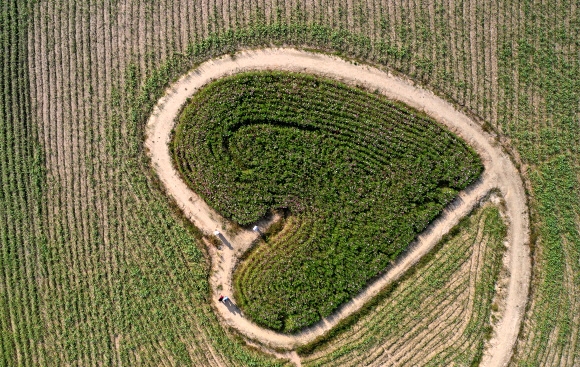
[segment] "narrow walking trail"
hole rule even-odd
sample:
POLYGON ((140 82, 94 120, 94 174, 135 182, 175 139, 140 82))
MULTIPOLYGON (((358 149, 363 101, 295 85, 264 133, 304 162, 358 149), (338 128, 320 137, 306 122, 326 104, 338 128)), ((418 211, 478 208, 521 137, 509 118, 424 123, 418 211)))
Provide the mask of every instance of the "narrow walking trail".
MULTIPOLYGON (((528 245, 529 227, 525 191, 517 170, 507 155, 479 125, 446 101, 406 80, 369 66, 352 63, 336 57, 286 48, 274 48, 240 52, 233 57, 227 56, 205 62, 172 85, 158 102, 148 123, 145 145, 154 168, 170 195, 194 224, 206 233, 222 230, 224 219, 186 186, 172 164, 169 148, 171 133, 181 107, 199 88, 218 78, 249 70, 281 70, 311 73, 338 80, 379 92, 392 99, 401 101, 431 116, 461 137, 478 152, 485 165, 484 175, 477 182, 461 192, 458 198, 446 208, 443 214, 424 231, 410 247, 408 251, 378 279, 366 287, 361 293, 330 316, 313 326, 293 335, 283 334, 259 327, 243 316, 233 300, 226 305, 221 303, 214 297, 215 306, 224 322, 251 340, 270 348, 291 350, 309 342, 329 331, 341 320, 358 310, 388 284, 401 276, 436 245, 440 239, 494 189, 498 189, 506 203, 506 213, 509 223, 507 260, 510 276, 507 292, 505 312, 494 328, 494 333, 482 361, 481 366, 503 366, 508 363, 518 334, 528 296, 531 268, 531 262, 528 245)), ((209 246, 212 264, 211 286, 215 295, 224 294, 232 297, 232 274, 237 261, 258 237, 256 232, 243 230, 234 235, 222 232, 220 238, 224 244, 218 249, 209 246)), ((295 353, 287 354, 298 366, 301 362, 295 353)), ((263 229, 278 218, 256 224, 263 229)))

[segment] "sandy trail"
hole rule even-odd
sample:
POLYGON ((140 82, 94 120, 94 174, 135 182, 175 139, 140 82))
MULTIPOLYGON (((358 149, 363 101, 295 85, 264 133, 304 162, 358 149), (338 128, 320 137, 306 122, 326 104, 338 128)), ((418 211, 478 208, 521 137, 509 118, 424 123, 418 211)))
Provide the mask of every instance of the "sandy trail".
MULTIPOLYGON (((481 366, 503 366, 508 363, 516 340, 527 300, 531 269, 531 263, 528 245, 529 227, 525 193, 519 173, 509 158, 477 124, 450 104, 432 93, 417 87, 411 82, 369 66, 355 64, 336 57, 285 48, 275 48, 245 52, 207 61, 172 85, 158 103, 148 123, 145 144, 155 169, 167 190, 191 221, 205 232, 222 231, 223 218, 187 187, 172 164, 168 146, 172 129, 181 106, 201 87, 215 79, 249 70, 283 70, 312 73, 378 91, 390 98, 401 101, 428 114, 460 136, 478 152, 485 164, 485 172, 480 180, 462 192, 456 200, 446 208, 443 214, 422 233, 405 254, 378 279, 364 289, 361 293, 330 316, 312 327, 293 335, 286 335, 262 328, 245 318, 233 304, 225 305, 214 299, 215 307, 225 322, 250 339, 269 347, 291 349, 309 342, 327 332, 341 320, 359 309, 389 283, 398 278, 434 247, 441 238, 466 215, 493 189, 499 189, 506 202, 509 223, 507 261, 510 274, 505 311, 495 328, 494 334, 484 355, 481 366)), ((212 273, 210 281, 214 294, 233 294, 231 281, 233 269, 239 257, 257 237, 257 233, 243 230, 233 237, 222 232, 223 245, 219 250, 211 249, 212 273)), ((263 221, 259 226, 264 227, 269 224, 263 221)), ((297 358, 291 358, 299 365, 297 358)))

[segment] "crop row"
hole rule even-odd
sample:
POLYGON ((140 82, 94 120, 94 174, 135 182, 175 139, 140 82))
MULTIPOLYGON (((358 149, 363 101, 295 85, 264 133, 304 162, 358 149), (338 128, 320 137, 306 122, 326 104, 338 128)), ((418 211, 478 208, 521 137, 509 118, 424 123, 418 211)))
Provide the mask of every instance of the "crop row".
POLYGON ((163 50, 165 41, 158 33, 143 45, 143 35, 162 29, 149 23, 140 27, 127 26, 128 32, 118 33, 119 24, 131 25, 133 14, 143 14, 146 19, 170 2, 151 4, 124 3, 125 13, 114 15, 116 5, 106 2, 73 2, 58 1, 0 4, 8 29, 2 31, 2 78, 0 85, 6 99, 1 99, 0 126, 0 150, 2 193, 0 197, 1 315, 0 366, 25 365, 165 365, 170 362, 182 365, 280 366, 285 364, 248 348, 221 327, 208 302, 207 268, 196 231, 179 218, 161 191, 151 192, 156 184, 147 177, 147 164, 141 160, 141 134, 135 126, 138 108, 147 68, 154 66, 146 57, 133 58, 135 48, 118 47, 124 43, 163 50))
POLYGON ((297 233, 267 245, 269 250, 251 255, 236 274, 236 289, 242 309, 259 324, 287 332, 293 332, 326 316, 359 291, 411 242, 458 192, 480 175, 482 166, 474 152, 451 133, 426 116, 376 95, 353 89, 342 84, 300 74, 255 72, 224 79, 209 86, 195 95, 183 114, 176 129, 173 149, 177 166, 197 192, 224 215, 243 225, 256 221, 270 210, 286 208, 300 220, 297 233))
POLYGON ((412 365, 422 366, 437 365, 476 365, 483 352, 483 346, 489 334, 495 286, 502 263, 506 227, 497 208, 488 204, 472 213, 470 217, 463 220, 437 248, 419 263, 414 270, 378 296, 356 320, 332 335, 301 348, 300 352, 304 354, 303 366, 412 365))
POLYGON ((7 365, 17 360, 21 365, 37 365, 40 357, 35 348, 42 338, 42 331, 39 326, 40 318, 39 286, 37 279, 46 274, 38 260, 42 255, 42 249, 46 244, 41 218, 44 209, 42 203, 45 194, 42 164, 42 152, 39 148, 39 136, 32 117, 29 83, 29 71, 27 67, 28 48, 27 44, 29 5, 26 1, 11 0, 0 3, 0 365, 7 365))
MULTIPOLYGON (((572 366, 580 364, 579 328, 578 257, 578 182, 580 141, 577 126, 580 66, 578 62, 579 8, 575 2, 467 1, 351 1, 326 0, 290 1, 185 1, 161 0, 156 2, 47 0, 43 1, 3 1, 0 7, 2 87, 0 93, 1 182, 0 235, 3 270, 0 296, 2 365, 164 365, 183 358, 183 347, 190 351, 194 365, 268 365, 269 361, 228 338, 210 312, 201 311, 204 301, 187 302, 192 308, 173 318, 167 306, 181 285, 167 282, 168 272, 150 272, 156 263, 146 258, 162 251, 179 234, 184 240, 177 248, 194 254, 191 267, 199 263, 193 235, 167 230, 167 226, 185 226, 166 207, 166 198, 150 175, 142 145, 143 129, 150 109, 170 81, 206 58, 260 45, 303 45, 375 62, 409 76, 501 130, 528 168, 537 242, 533 284, 537 286, 512 365, 551 365, 572 366), (168 294, 164 301, 147 301, 147 285, 171 284, 156 293, 168 294), (138 267, 149 282, 140 282, 140 276, 126 269, 138 267), (162 209, 153 216, 148 208, 152 201, 162 209), (150 231, 167 234, 150 242, 150 231), (46 177, 44 169, 55 174, 46 177)), ((190 294, 202 294, 208 290, 201 280, 186 290, 190 294)), ((171 258, 161 255, 178 274, 188 272, 171 258)))

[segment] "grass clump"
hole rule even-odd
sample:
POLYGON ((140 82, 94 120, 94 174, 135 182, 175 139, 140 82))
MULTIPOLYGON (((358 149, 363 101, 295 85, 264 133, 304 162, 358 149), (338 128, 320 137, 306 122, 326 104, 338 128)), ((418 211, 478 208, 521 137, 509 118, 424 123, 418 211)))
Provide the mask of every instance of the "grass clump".
POLYGON ((250 72, 226 78, 211 84, 195 95, 183 112, 176 130, 173 145, 175 163, 187 182, 212 206, 228 218, 244 226, 258 220, 270 210, 285 209, 290 215, 287 221, 290 229, 255 249, 237 270, 234 281, 240 305, 248 316, 260 325, 284 332, 294 332, 325 317, 358 292, 387 266, 442 210, 457 194, 481 174, 483 167, 475 152, 453 134, 428 117, 406 106, 337 82, 301 74, 278 72, 250 72))

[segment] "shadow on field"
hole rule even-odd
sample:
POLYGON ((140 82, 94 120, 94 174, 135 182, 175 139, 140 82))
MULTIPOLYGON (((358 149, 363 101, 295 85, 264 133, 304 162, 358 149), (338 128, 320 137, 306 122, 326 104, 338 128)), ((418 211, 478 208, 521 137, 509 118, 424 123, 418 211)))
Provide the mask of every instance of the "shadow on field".
POLYGON ((217 236, 222 242, 224 244, 231 250, 233 250, 233 247, 229 241, 224 237, 222 233, 219 233, 217 236))
POLYGON ((239 314, 241 315, 241 311, 240 310, 235 303, 233 303, 229 298, 225 301, 223 301, 223 304, 227 307, 230 312, 234 314, 234 315, 239 314))

